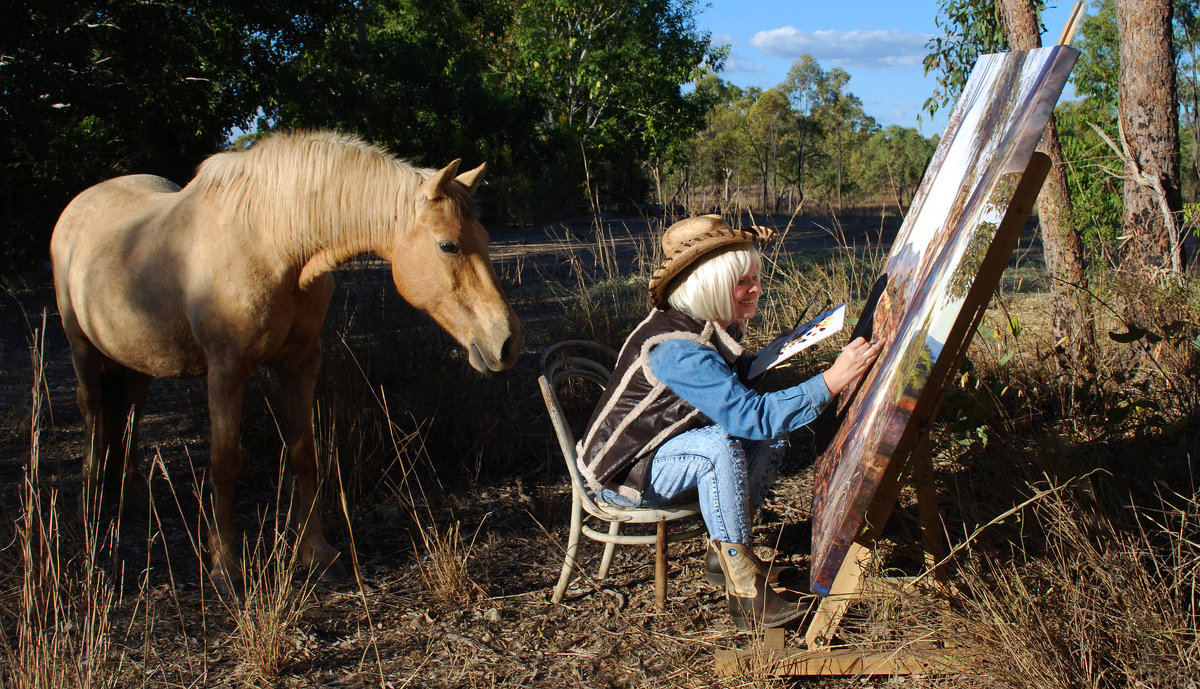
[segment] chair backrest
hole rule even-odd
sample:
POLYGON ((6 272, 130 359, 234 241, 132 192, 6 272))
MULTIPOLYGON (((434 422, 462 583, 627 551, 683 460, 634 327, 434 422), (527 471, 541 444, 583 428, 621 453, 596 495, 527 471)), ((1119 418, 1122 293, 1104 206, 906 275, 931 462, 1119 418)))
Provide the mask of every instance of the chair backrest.
POLYGON ((573 483, 579 490, 586 501, 595 504, 578 469, 575 437, 561 403, 558 392, 566 384, 577 382, 594 385, 598 394, 607 384, 618 354, 607 346, 588 340, 570 340, 551 345, 543 352, 540 362, 539 386, 573 483))

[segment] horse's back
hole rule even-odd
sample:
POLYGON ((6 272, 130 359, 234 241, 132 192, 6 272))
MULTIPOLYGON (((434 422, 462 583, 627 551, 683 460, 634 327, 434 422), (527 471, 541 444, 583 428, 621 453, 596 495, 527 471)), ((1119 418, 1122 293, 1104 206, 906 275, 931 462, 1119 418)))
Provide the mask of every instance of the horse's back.
POLYGON ((89 244, 88 237, 120 232, 148 212, 156 212, 169 203, 180 187, 170 180, 152 175, 141 174, 124 176, 104 181, 86 189, 74 198, 60 215, 51 237, 51 255, 57 268, 60 260, 66 260, 78 244, 89 244))

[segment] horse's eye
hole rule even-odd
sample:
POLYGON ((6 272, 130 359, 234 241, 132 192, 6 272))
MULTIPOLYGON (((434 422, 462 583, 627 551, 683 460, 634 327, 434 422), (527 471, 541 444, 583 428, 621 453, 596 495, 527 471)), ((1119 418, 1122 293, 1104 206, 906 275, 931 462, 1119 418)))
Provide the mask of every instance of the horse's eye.
POLYGON ((437 243, 441 251, 447 254, 458 254, 460 250, 459 246, 456 242, 448 240, 444 240, 437 243))

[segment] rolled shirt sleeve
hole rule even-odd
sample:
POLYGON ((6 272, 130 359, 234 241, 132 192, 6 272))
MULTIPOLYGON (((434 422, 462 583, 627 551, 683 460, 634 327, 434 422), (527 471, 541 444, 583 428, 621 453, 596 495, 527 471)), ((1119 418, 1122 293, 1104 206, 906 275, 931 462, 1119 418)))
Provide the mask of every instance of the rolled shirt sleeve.
POLYGON ((815 419, 830 400, 831 395, 820 374, 796 386, 775 392, 759 393, 745 386, 717 351, 689 340, 671 339, 656 346, 649 352, 649 363, 654 376, 732 436, 753 440, 767 440, 798 429, 815 419))

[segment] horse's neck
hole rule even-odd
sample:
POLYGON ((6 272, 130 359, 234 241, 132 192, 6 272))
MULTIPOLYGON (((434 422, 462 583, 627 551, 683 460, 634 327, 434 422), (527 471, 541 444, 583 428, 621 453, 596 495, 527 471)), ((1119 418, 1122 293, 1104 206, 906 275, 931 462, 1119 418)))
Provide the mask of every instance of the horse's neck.
POLYGON ((409 225, 409 217, 397 217, 407 205, 398 201, 412 194, 398 190, 398 184, 381 184, 374 181, 368 184, 331 184, 322 189, 321 198, 312 207, 320 209, 306 226, 294 226, 289 234, 291 246, 285 250, 301 267, 299 282, 302 288, 349 260, 365 254, 375 254, 389 260, 396 231, 409 225))

